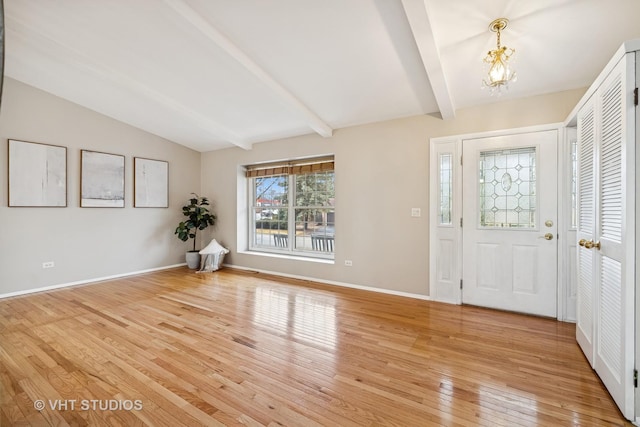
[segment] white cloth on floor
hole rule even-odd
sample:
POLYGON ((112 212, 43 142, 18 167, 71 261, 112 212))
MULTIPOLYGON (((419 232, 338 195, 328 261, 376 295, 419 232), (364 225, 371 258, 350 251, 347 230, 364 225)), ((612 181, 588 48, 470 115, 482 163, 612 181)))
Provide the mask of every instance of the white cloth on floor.
POLYGON ((221 245, 214 238, 206 247, 199 251, 201 258, 201 264, 199 272, 205 272, 214 271, 218 270, 221 266, 225 255, 229 253, 229 250, 221 245))

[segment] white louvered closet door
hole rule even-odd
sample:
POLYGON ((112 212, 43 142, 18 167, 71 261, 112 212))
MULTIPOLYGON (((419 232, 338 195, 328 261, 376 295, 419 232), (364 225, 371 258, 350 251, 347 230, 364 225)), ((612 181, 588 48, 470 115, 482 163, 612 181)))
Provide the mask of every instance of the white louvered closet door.
POLYGON ((599 165, 599 195, 596 225, 600 249, 594 248, 598 286, 597 302, 596 341, 594 368, 624 414, 633 414, 634 395, 633 382, 634 348, 634 235, 635 146, 633 121, 635 108, 630 100, 635 78, 635 59, 633 55, 626 55, 603 84, 598 103, 601 127, 599 165))
POLYGON ((578 312, 577 339, 587 357, 624 415, 630 420, 634 414, 634 344, 635 204, 635 154, 634 109, 631 97, 635 83, 635 56, 628 53, 612 71, 596 93, 595 98, 584 107, 579 116, 579 211, 578 237, 581 241, 578 253, 578 312), (589 168, 589 158, 593 158, 593 168, 589 168))
MULTIPOLYGON (((577 238, 582 242, 594 240, 595 231, 595 139, 595 96, 580 110, 578 117, 578 145, 577 149, 578 159, 577 181, 578 185, 578 223, 577 238)), ((581 244, 577 248, 577 290, 576 333, 577 340, 592 367, 594 363, 594 321, 595 313, 594 309, 595 297, 594 278, 596 277, 593 251, 587 249, 581 244)))

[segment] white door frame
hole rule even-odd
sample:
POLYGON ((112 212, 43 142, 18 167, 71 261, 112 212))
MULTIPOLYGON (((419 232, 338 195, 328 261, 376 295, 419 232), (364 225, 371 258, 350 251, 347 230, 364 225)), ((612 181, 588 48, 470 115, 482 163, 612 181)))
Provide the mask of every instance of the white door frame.
POLYGON ((559 242, 558 250, 562 252, 562 259, 566 265, 560 264, 558 272, 559 282, 564 284, 564 293, 560 288, 558 295, 558 305, 559 309, 558 320, 576 322, 577 298, 577 220, 575 225, 572 224, 572 196, 571 144, 577 142, 577 127, 565 127, 560 141, 559 154, 559 182, 563 187, 563 194, 558 193, 563 203, 558 206, 559 212, 559 217, 564 219, 563 228, 558 228, 560 235, 566 237, 559 242), (564 317, 560 316, 562 310, 564 317))
POLYGON ((462 255, 462 172, 461 161, 463 140, 521 134, 549 130, 557 130, 558 140, 558 176, 564 178, 558 179, 558 253, 557 320, 574 320, 567 317, 566 302, 567 279, 570 275, 569 251, 564 249, 569 243, 565 232, 570 226, 570 217, 562 202, 570 199, 570 189, 565 179, 570 170, 565 128, 562 122, 543 125, 434 138, 430 139, 430 196, 429 279, 430 299, 437 301, 458 304, 462 303, 461 281, 463 260, 462 255), (452 224, 439 224, 439 199, 440 178, 438 161, 441 154, 451 154, 455 160, 453 164, 452 189, 452 224))

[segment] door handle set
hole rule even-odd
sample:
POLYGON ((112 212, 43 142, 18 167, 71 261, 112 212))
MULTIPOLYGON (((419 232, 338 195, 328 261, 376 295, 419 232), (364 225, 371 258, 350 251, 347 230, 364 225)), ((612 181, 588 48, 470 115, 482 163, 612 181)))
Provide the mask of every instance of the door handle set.
POLYGON ((546 240, 552 240, 553 238, 553 234, 551 233, 547 233, 542 236, 537 237, 540 238, 544 238, 546 240))
POLYGON ((581 246, 587 248, 585 249, 590 249, 594 248, 598 250, 602 249, 601 248, 601 244, 598 240, 598 242, 594 242, 593 240, 580 239, 578 243, 580 247, 581 246))

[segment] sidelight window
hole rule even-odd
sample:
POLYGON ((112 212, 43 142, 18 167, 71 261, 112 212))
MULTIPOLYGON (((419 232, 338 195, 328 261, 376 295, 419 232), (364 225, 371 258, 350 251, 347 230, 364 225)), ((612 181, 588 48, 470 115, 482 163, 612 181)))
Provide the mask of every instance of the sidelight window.
POLYGON ((439 171, 439 188, 440 192, 439 201, 439 216, 438 221, 440 225, 452 225, 452 195, 453 173, 453 156, 449 153, 444 154, 440 154, 438 163, 439 171))

